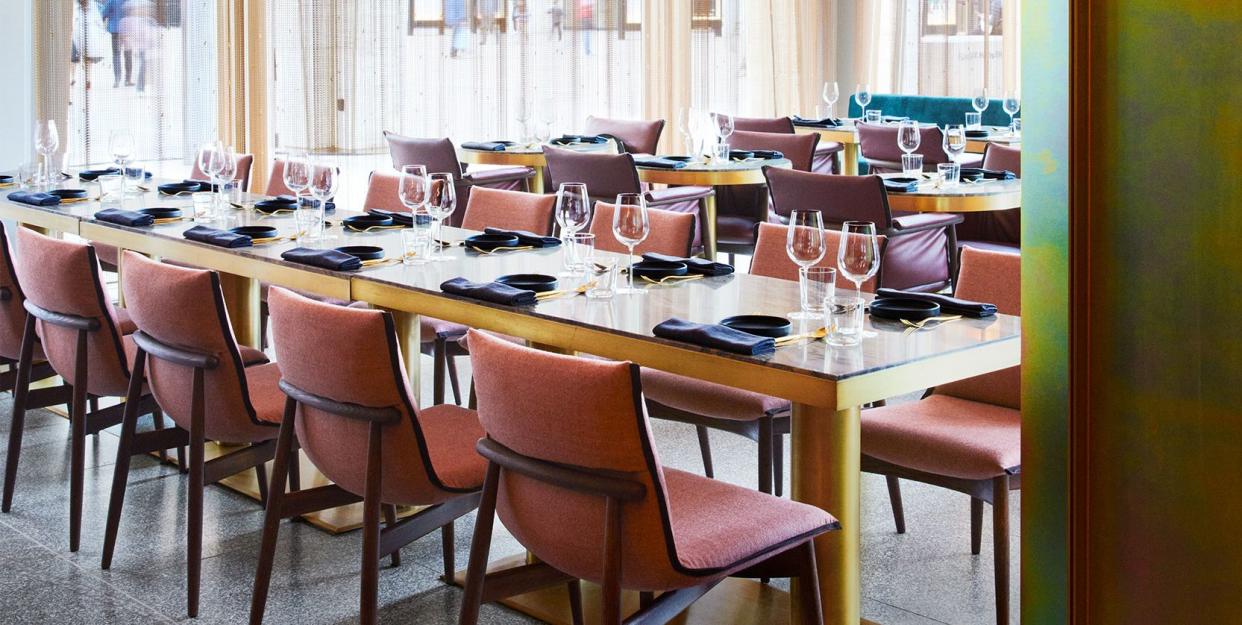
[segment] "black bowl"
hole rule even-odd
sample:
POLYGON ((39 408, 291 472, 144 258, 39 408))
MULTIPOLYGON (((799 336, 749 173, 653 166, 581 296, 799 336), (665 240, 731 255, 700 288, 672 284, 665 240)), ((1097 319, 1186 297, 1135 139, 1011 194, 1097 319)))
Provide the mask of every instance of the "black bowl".
POLYGON ((640 278, 645 277, 654 280, 658 280, 674 276, 683 276, 688 274, 688 266, 684 262, 652 261, 648 260, 635 263, 631 268, 635 277, 640 278))
POLYGON ((218 192, 220 185, 207 181, 194 180, 190 179, 183 180, 183 183, 189 185, 197 185, 196 191, 207 191, 218 192))
POLYGON ((174 218, 181 217, 182 213, 179 208, 171 207, 153 207, 140 209, 139 212, 149 215, 157 219, 174 218))
POLYGON ((980 168, 959 168, 960 180, 977 181, 984 177, 984 170, 980 168))
POLYGON ((54 189, 47 192, 63 199, 72 199, 85 198, 88 192, 84 189, 54 189))
POLYGON ((477 248, 481 250, 488 251, 503 247, 516 247, 519 243, 518 237, 510 235, 480 234, 465 238, 465 246, 473 248, 477 248))
POLYGON ((95 181, 99 176, 111 174, 120 174, 121 170, 119 168, 111 167, 110 168, 96 169, 90 169, 79 172, 78 176, 81 181, 95 181))
POLYGON ((283 200, 278 198, 276 199, 267 199, 256 202, 254 206, 257 211, 266 214, 271 214, 280 211, 290 211, 296 209, 297 205, 296 201, 290 200, 283 200))
POLYGON ((936 303, 916 299, 898 298, 888 298, 873 300, 868 308, 871 316, 885 319, 918 321, 940 315, 940 306, 936 303))
POLYGON ((558 281, 556 277, 542 274, 512 274, 499 277, 494 281, 517 288, 538 292, 543 292, 555 290, 558 285, 558 281))
POLYGON ((175 182, 171 183, 166 183, 158 185, 158 190, 162 193, 170 195, 175 195, 181 193, 192 193, 200 190, 200 185, 196 182, 175 182))
POLYGON ((969 129, 964 131, 964 137, 971 139, 985 139, 990 136, 990 131, 986 129, 969 129))
POLYGON ((255 226, 240 226, 229 229, 232 233, 248 236, 254 239, 269 238, 277 236, 278 232, 276 228, 271 226, 255 226))
POLYGON ((391 217, 371 214, 365 214, 348 217, 343 220, 343 224, 350 229, 359 231, 374 227, 390 226, 394 224, 391 217))
POLYGON ((345 253, 355 257, 361 260, 379 260, 384 258, 384 249, 376 246, 344 246, 335 248, 337 251, 345 253))
POLYGON ((762 315, 739 315, 726 318, 720 321, 721 325, 737 330, 760 336, 777 338, 789 335, 791 331, 792 325, 788 318, 762 315))

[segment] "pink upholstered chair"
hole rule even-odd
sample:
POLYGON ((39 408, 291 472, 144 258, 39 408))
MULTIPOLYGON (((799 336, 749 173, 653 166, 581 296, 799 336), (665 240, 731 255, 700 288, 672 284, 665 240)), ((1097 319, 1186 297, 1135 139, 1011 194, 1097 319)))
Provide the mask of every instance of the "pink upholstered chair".
MULTIPOLYGON (((980 552, 983 503, 992 503, 995 588, 997 623, 1003 625, 1009 622, 1009 529, 1008 490, 1020 488, 1021 447, 1020 367, 1015 367, 937 387, 920 401, 878 407, 862 412, 861 423, 862 471, 886 475, 897 531, 904 534, 905 522, 898 479, 909 479, 961 492, 971 497, 971 546, 973 555, 980 552)), ((1002 314, 1020 315, 1020 255, 966 247, 962 249, 961 268, 955 296, 994 303, 1002 314)))
MULTIPOLYGON (((902 171, 901 156, 904 152, 897 145, 898 125, 876 125, 861 123, 857 125, 860 151, 869 166, 868 173, 874 174, 898 172, 902 171)), ((949 158, 943 149, 943 134, 940 128, 934 125, 920 125, 920 146, 914 153, 923 155, 924 171, 936 171, 936 164, 949 162, 949 158)), ((958 161, 963 167, 978 167, 982 160, 982 155, 965 153, 959 157, 958 161)))
POLYGON ((886 236, 887 243, 882 252, 879 274, 880 287, 925 291, 935 291, 950 285, 956 272, 956 243, 954 226, 962 221, 960 215, 927 213, 893 214, 889 207, 887 193, 879 176, 843 176, 808 173, 767 167, 765 171, 772 197, 774 213, 777 219, 782 219, 795 209, 817 209, 822 211, 826 227, 839 228, 844 221, 866 221, 875 223, 878 233, 886 236))
MULTIPOLYGON (((70 551, 77 551, 80 537, 84 478, 86 436, 120 423, 127 402, 100 410, 88 411, 88 400, 103 397, 127 397, 131 378, 128 355, 135 351, 133 340, 125 332, 132 323, 105 298, 98 262, 92 245, 51 238, 20 227, 14 266, 25 298, 24 307, 29 313, 25 321, 17 378, 4 497, 6 512, 12 499, 26 404, 36 342, 40 342, 44 354, 51 366, 72 388, 70 407, 71 456, 70 461, 70 551)), ((153 414, 157 426, 162 426, 162 416, 149 394, 142 393, 137 401, 137 414, 153 414)))
POLYGON ((282 373, 280 388, 287 394, 274 463, 251 611, 251 623, 260 623, 265 609, 280 519, 360 501, 363 505, 361 623, 372 624, 377 620, 379 560, 391 553, 395 562, 401 547, 440 528, 442 534, 445 577, 454 573, 453 521, 476 508, 487 465, 472 447, 484 434, 473 411, 446 404, 419 411, 412 397, 391 314, 385 311, 343 307, 312 300, 284 289, 272 288, 270 298, 275 347, 282 373), (315 467, 334 484, 305 491, 283 493, 288 470, 296 460, 295 439, 315 467), (394 505, 428 506, 407 519, 396 521, 394 505), (328 362, 323 345, 336 346, 328 362), (380 527, 381 507, 386 517, 387 528, 380 527))
MULTIPOLYGON (((968 213, 963 214, 964 221, 957 226, 959 247, 968 246, 996 251, 1019 252, 1021 241, 1021 208, 1009 209, 1011 210, 968 213)), ((1019 147, 1013 147, 1001 144, 989 143, 985 150, 982 167, 991 170, 1010 171, 1021 177, 1021 151, 1019 147)))
POLYGON ((401 174, 397 171, 375 170, 370 174, 363 206, 364 209, 381 209, 396 212, 408 213, 409 209, 402 203, 399 195, 401 174))
POLYGON ((635 154, 655 154, 665 124, 665 120, 629 120, 602 118, 589 115, 586 120, 585 129, 585 134, 598 135, 602 134, 610 135, 621 142, 620 151, 635 154))
MULTIPOLYGON (((770 210, 768 189, 766 184, 749 185, 730 185, 716 188, 717 198, 717 234, 718 250, 728 253, 730 263, 734 262, 735 253, 751 254, 755 248, 756 224, 767 221, 770 210)), ((811 171, 820 135, 813 133, 804 134, 759 132, 739 130, 729 137, 731 148, 741 150, 773 150, 781 152, 791 162, 794 169, 806 172, 811 171)))
MULTIPOLYGON (((253 161, 253 154, 237 154, 237 168, 234 179, 238 181, 243 191, 249 191, 250 187, 250 178, 253 161)), ((192 167, 191 173, 189 179, 201 181, 206 181, 210 179, 206 174, 202 172, 199 166, 199 160, 196 155, 192 167)))
MULTIPOLYGON (((456 149, 450 139, 423 139, 404 136, 385 131, 384 135, 388 143, 394 169, 400 171, 404 165, 421 164, 426 165, 428 173, 448 172, 454 175, 456 186, 458 207, 466 205, 473 186, 532 191, 529 186, 535 170, 522 166, 482 166, 465 169, 457 159, 456 149)), ((455 226, 461 224, 462 211, 457 209, 449 218, 448 225, 455 226)))
POLYGON ((263 501, 268 497, 264 463, 273 458, 284 397, 277 385, 281 373, 275 363, 245 366, 227 316, 218 274, 212 271, 163 264, 129 251, 124 253, 125 279, 122 285, 128 309, 138 328, 132 336, 135 345, 133 362, 121 431, 104 539, 101 567, 109 570, 114 551, 132 456, 167 449, 189 447, 189 479, 187 537, 187 612, 196 618, 199 606, 204 486, 244 471, 256 470, 263 501), (144 373, 154 397, 179 428, 171 430, 137 433, 138 405, 144 373), (206 462, 203 448, 209 439, 249 445, 206 462))
MULTIPOLYGON (((647 239, 637 245, 634 250, 636 255, 652 252, 688 258, 691 252, 695 222, 694 215, 655 208, 648 208, 650 233, 647 239)), ((615 205, 607 202, 596 202, 588 232, 595 235, 595 243, 596 249, 623 254, 628 252, 627 248, 614 237, 612 223, 615 205)))
POLYGON ((470 335, 480 418, 488 437, 478 442, 479 452, 488 459, 487 476, 472 545, 460 623, 476 624, 480 604, 543 585, 584 579, 603 586, 602 623, 619 625, 622 621, 620 594, 623 588, 643 592, 642 608, 626 622, 666 623, 725 577, 791 576, 801 578, 801 613, 814 624, 821 613, 811 539, 840 526, 832 516, 819 509, 662 466, 657 457, 642 404, 642 387, 637 366, 631 363, 594 360, 541 352, 473 330, 470 335), (494 514, 538 562, 505 573, 505 584, 486 573, 494 514), (548 398, 545 380, 564 378, 570 371, 575 381, 575 392, 548 398))
POLYGON ((578 152, 545 146, 544 150, 549 178, 554 189, 567 182, 584 182, 592 199, 611 203, 620 193, 644 193, 648 206, 669 211, 692 214, 695 220, 693 251, 701 248, 701 236, 700 215, 703 214, 705 201, 713 192, 710 188, 690 186, 674 187, 643 192, 631 154, 618 155, 578 152))
MULTIPOLYGON (((734 117, 735 131, 759 132, 792 134, 796 131, 792 121, 789 117, 768 118, 754 118, 734 117)), ((822 140, 816 145, 814 158, 810 171, 821 173, 839 173, 839 157, 836 155, 845 149, 842 143, 822 140)))
POLYGON ((267 183, 264 193, 269 196, 294 195, 293 191, 285 185, 284 180, 285 161, 281 159, 274 159, 267 183))

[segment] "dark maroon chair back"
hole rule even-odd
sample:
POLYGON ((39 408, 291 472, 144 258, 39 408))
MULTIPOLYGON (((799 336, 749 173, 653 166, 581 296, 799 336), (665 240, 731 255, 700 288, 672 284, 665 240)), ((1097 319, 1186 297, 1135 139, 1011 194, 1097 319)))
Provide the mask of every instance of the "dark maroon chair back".
POLYGON ((891 215, 882 181, 879 176, 848 176, 812 173, 775 168, 764 168, 773 202, 773 212, 782 217, 788 217, 793 210, 805 209, 820 210, 824 215, 825 224, 839 224, 845 221, 868 221, 876 223, 878 228, 885 228, 891 221, 891 215))
POLYGON ((665 120, 626 120, 603 118, 588 116, 585 126, 585 134, 604 134, 611 135, 622 142, 622 148, 624 152, 643 154, 655 154, 665 124, 665 120))
MULTIPOLYGON (((904 153, 897 145, 898 125, 881 125, 857 124, 861 155, 869 164, 871 173, 901 172, 901 157, 904 153)), ((950 162, 943 148, 943 134, 937 125, 920 126, 920 145, 915 153, 924 155, 924 170, 934 171, 937 164, 950 162)))
POLYGON ((816 148, 819 142, 820 137, 817 133, 798 134, 763 132, 735 131, 729 138, 729 143, 733 149, 746 150, 774 150, 782 152, 786 158, 790 160, 794 169, 805 171, 810 171, 816 148))
POLYGON ((633 157, 629 154, 601 154, 561 149, 544 146, 544 153, 547 164, 548 177, 554 190, 562 183, 571 182, 585 183, 591 197, 599 200, 611 202, 621 193, 641 193, 641 187, 633 157))
POLYGON ((24 307, 25 297, 21 289, 13 263, 13 257, 4 225, 0 222, 0 357, 16 362, 19 358, 27 313, 24 307))
POLYGON ((1021 148, 993 143, 989 143, 985 150, 982 168, 1013 172, 1016 176, 1021 177, 1021 148))
POLYGON ((793 134, 795 131, 791 118, 787 117, 767 118, 756 118, 734 117, 734 127, 735 131, 793 134))
POLYGON ((394 169, 399 172, 404 166, 419 164, 426 166, 428 173, 451 173, 457 178, 461 178, 462 168, 457 158, 455 147, 450 139, 446 138, 429 139, 408 137, 385 131, 384 135, 388 143, 394 169))
MULTIPOLYGON (((736 252, 747 253, 754 247, 756 224, 766 221, 769 211, 769 193, 765 184, 752 185, 731 185, 717 188, 717 233, 720 249, 732 253, 736 252)), ((731 148, 741 150, 774 150, 782 152, 797 170, 810 171, 820 136, 814 133, 794 134, 790 123, 790 132, 758 132, 738 129, 728 138, 731 148)), ((788 123, 788 118, 779 118, 788 123)))
MULTIPOLYGON (((956 227, 959 243, 966 245, 983 243, 987 247, 998 247, 1016 251, 1020 250, 1021 236, 1021 208, 1009 209, 1011 210, 967 213, 963 215, 964 221, 956 227)), ((989 143, 985 151, 982 166, 987 169, 1012 171, 1017 176, 1021 177, 1021 148, 989 143)))

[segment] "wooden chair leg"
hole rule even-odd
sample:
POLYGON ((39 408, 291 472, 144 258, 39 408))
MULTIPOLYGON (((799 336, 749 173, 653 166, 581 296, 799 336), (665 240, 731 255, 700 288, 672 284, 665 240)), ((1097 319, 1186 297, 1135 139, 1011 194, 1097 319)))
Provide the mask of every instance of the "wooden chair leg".
MULTIPOLYGON (((281 489, 273 489, 266 506, 259 558, 256 573, 249 620, 251 625, 260 625, 263 618, 271 578, 274 555, 282 513, 284 494, 281 489)), ((274 483, 282 483, 292 478, 291 474, 287 474, 287 470, 296 459, 296 452, 293 448, 296 402, 290 397, 286 403, 280 431, 278 436, 272 476, 274 483)))
POLYGON ((982 525, 984 501, 981 499, 971 497, 971 553, 977 556, 981 551, 982 525))
POLYGON ((579 580, 575 580, 567 583, 567 587, 569 596, 569 602, 571 613, 571 625, 584 625, 584 616, 582 604, 581 584, 579 580))
POLYGON ((808 540, 802 547, 798 547, 801 564, 799 568, 799 583, 797 596, 802 625, 823 625, 823 619, 816 563, 813 542, 808 540))
MULTIPOLYGON (((459 625, 477 625, 479 611, 481 606, 493 528, 500 467, 494 463, 489 462, 475 524, 471 547, 461 608, 459 612, 459 625)), ((571 588, 571 607, 575 589, 571 588)))
POLYGON ((442 552, 445 580, 452 580, 456 570, 455 563, 455 538, 454 521, 450 522, 441 527, 442 552))
POLYGON ((193 376, 192 393, 190 444, 189 489, 187 531, 187 612, 190 617, 197 617, 198 613, 201 575, 201 564, 204 482, 205 474, 205 424, 204 369, 196 368, 193 376))
POLYGON ((622 625, 621 603, 621 563, 622 553, 621 502, 609 496, 605 503, 604 560, 604 568, 601 589, 601 621, 602 625, 622 625))
POLYGON ((84 479, 87 395, 88 381, 87 330, 79 330, 75 358, 75 384, 73 389, 70 414, 71 428, 70 523, 70 552, 78 551, 80 542, 84 479))
POLYGON ((1007 475, 993 479, 993 522, 994 566, 997 625, 1009 625, 1009 616, 1010 559, 1009 512, 1008 507, 1009 479, 1007 475))
POLYGON ((906 533, 906 528, 904 516, 904 507, 901 492, 899 479, 895 476, 886 476, 886 479, 891 506, 897 533, 902 534, 906 533))
POLYGON ((774 433, 772 440, 773 454, 773 494, 778 497, 783 496, 784 470, 784 434, 774 433))
POLYGON ((462 400, 458 378, 457 368, 455 362, 455 357, 445 354, 445 363, 449 381, 455 404, 459 406, 462 404, 462 400))
POLYGON ((378 620, 378 585, 380 550, 380 531, 382 480, 380 432, 382 425, 372 421, 369 435, 366 482, 365 482, 363 506, 363 536, 360 605, 360 625, 375 625, 378 620))
POLYGON ((704 468, 705 477, 714 478, 714 475, 710 445, 709 435, 707 427, 702 425, 695 425, 704 468))
POLYGON ((290 460, 287 471, 288 475, 287 481, 290 492, 295 492, 301 490, 300 481, 300 454, 296 448, 290 451, 290 460))
POLYGON ((640 609, 645 609, 651 606, 655 598, 654 592, 648 591, 640 591, 639 596, 639 603, 640 609))
MULTIPOLYGON (((106 522, 101 568, 106 570, 110 568, 116 541, 133 450, 133 440, 136 434, 141 391, 145 375, 145 352, 138 348, 129 383, 120 435, 117 457, 113 471, 113 480, 106 522)), ((162 417, 156 417, 157 423, 162 423, 162 417)))
POLYGON ((773 434, 772 419, 768 417, 759 418, 758 449, 758 490, 766 494, 772 494, 773 461, 772 456, 773 447, 772 442, 773 434))
MULTIPOLYGON (((383 509, 386 527, 390 529, 396 525, 397 521, 397 513, 395 504, 386 504, 383 509)), ((400 553, 400 549, 395 549, 390 556, 390 562, 393 567, 399 567, 401 564, 400 553)))
POLYGON ((472 378, 470 383, 469 390, 468 408, 472 410, 477 410, 477 396, 475 386, 472 378))
POLYGON ((444 403, 445 397, 445 374, 447 355, 446 339, 438 337, 434 340, 433 355, 433 405, 439 405, 444 403))
POLYGON ((33 350, 35 338, 35 317, 27 315, 15 383, 10 430, 4 477, 3 492, 0 508, 4 513, 10 512, 14 491, 23 435, 25 414, 29 395, 29 386, 32 366, 33 350))
POLYGON ((261 506, 265 507, 269 496, 269 485, 267 472, 265 463, 261 462, 254 467, 258 486, 261 506))
POLYGON ((268 331, 269 318, 268 305, 266 301, 262 301, 260 304, 260 314, 259 318, 260 332, 260 349, 265 351, 268 347, 268 331))

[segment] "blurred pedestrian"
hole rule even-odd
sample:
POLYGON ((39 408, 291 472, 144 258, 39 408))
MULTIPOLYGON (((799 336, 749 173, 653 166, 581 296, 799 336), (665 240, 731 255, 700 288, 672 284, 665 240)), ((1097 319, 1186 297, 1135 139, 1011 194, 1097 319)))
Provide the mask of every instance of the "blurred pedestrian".
POLYGON ((458 54, 465 52, 467 38, 466 27, 468 19, 465 0, 445 0, 444 11, 444 23, 451 28, 450 58, 456 58, 458 54))
POLYGON ((158 24, 155 19, 155 8, 151 0, 127 0, 125 8, 125 16, 121 19, 120 33, 126 56, 136 52, 139 64, 137 83, 137 92, 144 92, 146 83, 147 57, 148 52, 155 49, 158 36, 158 24))
POLYGON ((125 15, 124 11, 127 0, 104 0, 101 9, 101 14, 111 38, 112 61, 114 77, 114 88, 121 86, 122 69, 124 69, 125 85, 132 85, 132 57, 129 51, 124 51, 120 33, 121 22, 125 15), (122 68, 122 58, 124 63, 122 68))
POLYGON ((554 36, 556 41, 561 41, 563 33, 562 27, 564 12, 559 0, 553 0, 551 5, 547 12, 550 18, 551 26, 550 35, 554 36))

